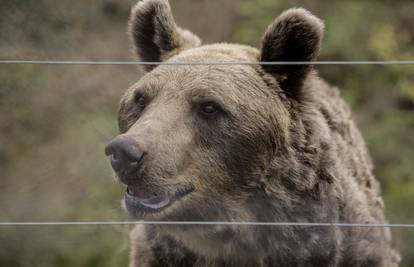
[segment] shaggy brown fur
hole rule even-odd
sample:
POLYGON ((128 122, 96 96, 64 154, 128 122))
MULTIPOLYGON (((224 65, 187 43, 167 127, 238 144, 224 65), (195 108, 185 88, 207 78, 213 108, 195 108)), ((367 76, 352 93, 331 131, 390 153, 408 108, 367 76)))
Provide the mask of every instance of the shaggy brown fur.
MULTIPOLYGON (((349 109, 340 96, 338 90, 327 85, 309 65, 252 65, 174 66, 160 65, 146 68, 149 72, 126 92, 121 101, 119 124, 122 138, 132 138, 145 154, 138 172, 120 178, 137 197, 151 199, 155 196, 167 196, 171 202, 167 207, 154 211, 126 202, 125 207, 135 218, 157 220, 302 222, 384 223, 383 206, 378 183, 372 173, 372 165, 361 136, 354 123, 349 109)), ((390 234, 387 228, 362 228, 275 226, 177 226, 137 226, 131 236, 131 266, 354 266, 398 266, 398 257, 390 247, 390 234)), ((250 47, 231 44, 200 45, 200 40, 195 35, 176 26, 167 0, 143 0, 133 8, 130 20, 131 37, 140 60, 180 62, 205 61, 311 61, 317 56, 322 36, 324 23, 304 9, 290 9, 278 17, 265 32, 260 51, 250 47)))

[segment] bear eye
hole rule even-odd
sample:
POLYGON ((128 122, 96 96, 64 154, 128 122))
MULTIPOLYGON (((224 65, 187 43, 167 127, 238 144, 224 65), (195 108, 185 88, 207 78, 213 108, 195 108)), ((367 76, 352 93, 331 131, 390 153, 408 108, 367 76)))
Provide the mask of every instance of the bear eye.
POLYGON ((138 106, 141 110, 145 108, 146 106, 146 98, 141 94, 137 94, 136 98, 136 102, 138 106))
POLYGON ((207 103, 201 104, 199 110, 200 113, 205 116, 212 116, 218 113, 220 108, 214 103, 209 102, 207 103))

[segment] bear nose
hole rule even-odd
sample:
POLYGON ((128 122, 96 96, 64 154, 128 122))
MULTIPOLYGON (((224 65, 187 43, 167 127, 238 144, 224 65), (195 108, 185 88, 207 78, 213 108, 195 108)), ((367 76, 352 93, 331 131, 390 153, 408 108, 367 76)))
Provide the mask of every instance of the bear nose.
POLYGON ((111 141, 105 148, 105 154, 110 157, 110 162, 114 170, 120 178, 128 176, 132 174, 138 170, 143 157, 145 153, 140 148, 135 140, 129 137, 123 136, 118 136, 111 141))

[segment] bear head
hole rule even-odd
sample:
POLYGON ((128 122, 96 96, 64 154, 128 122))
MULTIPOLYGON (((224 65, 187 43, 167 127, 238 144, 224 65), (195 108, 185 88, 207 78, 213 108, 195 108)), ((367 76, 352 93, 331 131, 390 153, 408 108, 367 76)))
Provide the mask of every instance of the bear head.
POLYGON ((285 11, 265 31, 260 50, 247 46, 225 43, 202 45, 200 39, 192 33, 177 26, 167 0, 142 0, 132 10, 129 25, 129 33, 139 60, 146 63, 144 67, 146 74, 126 91, 122 98, 119 113, 119 123, 120 135, 113 139, 106 148, 106 152, 120 181, 126 185, 125 207, 134 217, 147 219, 201 221, 257 220, 255 210, 269 198, 286 200, 287 193, 274 181, 275 166, 281 162, 286 161, 290 150, 289 131, 295 107, 306 101, 306 80, 313 75, 312 66, 305 63, 313 60, 318 52, 323 32, 323 22, 307 11, 299 8, 285 11), (296 60, 306 64, 266 64, 266 62, 295 62, 296 60), (225 62, 260 62, 261 64, 229 64, 225 62))

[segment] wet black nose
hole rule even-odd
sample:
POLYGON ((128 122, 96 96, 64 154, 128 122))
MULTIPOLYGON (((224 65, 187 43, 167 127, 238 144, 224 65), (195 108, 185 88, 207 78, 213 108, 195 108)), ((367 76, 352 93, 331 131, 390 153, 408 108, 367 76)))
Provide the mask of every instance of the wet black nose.
POLYGON ((139 147, 137 143, 132 138, 124 136, 118 136, 111 141, 105 148, 105 154, 110 157, 110 161, 113 168, 120 178, 124 177, 129 176, 138 170, 143 157, 145 153, 139 147))

